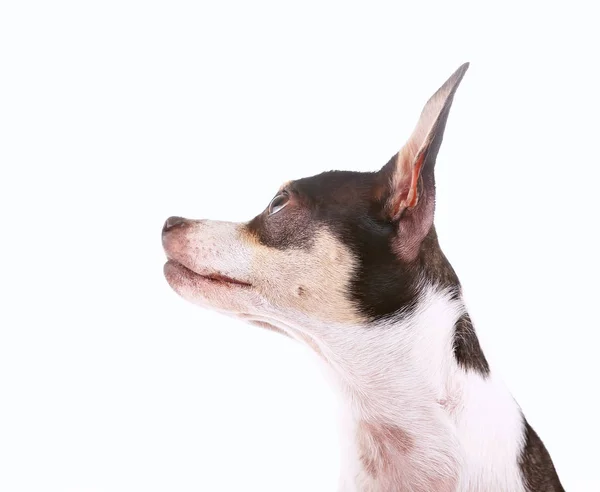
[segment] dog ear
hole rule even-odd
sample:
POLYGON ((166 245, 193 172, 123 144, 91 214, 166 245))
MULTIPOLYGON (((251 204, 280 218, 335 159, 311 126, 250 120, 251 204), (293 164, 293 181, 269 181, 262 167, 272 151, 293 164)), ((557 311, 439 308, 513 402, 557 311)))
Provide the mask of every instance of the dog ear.
POLYGON ((434 169, 437 155, 441 144, 446 123, 455 92, 470 65, 466 63, 460 67, 452 75, 428 101, 412 134, 404 146, 384 167, 380 172, 384 179, 388 191, 385 202, 385 213, 389 220, 398 224, 400 241, 399 252, 403 256, 414 257, 418 252, 418 247, 431 228, 433 221, 435 190, 434 169))

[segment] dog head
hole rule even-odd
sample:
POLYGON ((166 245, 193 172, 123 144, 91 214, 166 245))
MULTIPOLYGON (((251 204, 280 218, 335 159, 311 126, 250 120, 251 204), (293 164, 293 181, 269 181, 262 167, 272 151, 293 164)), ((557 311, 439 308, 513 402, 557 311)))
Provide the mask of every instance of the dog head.
POLYGON ((246 223, 168 218, 161 233, 167 258, 164 273, 171 287, 184 298, 199 305, 283 331, 297 338, 327 337, 326 326, 363 325, 391 317, 412 308, 425 282, 456 286, 458 281, 438 246, 433 223, 435 195, 434 166, 455 92, 468 67, 467 63, 459 68, 427 102, 412 134, 402 149, 379 171, 370 173, 335 171, 289 182, 282 185, 263 212, 246 223))

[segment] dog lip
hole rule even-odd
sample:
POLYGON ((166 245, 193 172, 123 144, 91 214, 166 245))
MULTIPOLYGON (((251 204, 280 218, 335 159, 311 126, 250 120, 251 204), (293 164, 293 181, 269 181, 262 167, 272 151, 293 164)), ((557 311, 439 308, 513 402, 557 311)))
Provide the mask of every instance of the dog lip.
POLYGON ((167 263, 174 264, 183 269, 196 276, 203 278, 203 279, 216 284, 226 284, 235 285, 241 287, 253 287, 250 283, 229 277, 225 275, 218 273, 199 273, 180 262, 171 258, 169 258, 167 263))
POLYGON ((232 284, 245 287, 251 287, 250 283, 242 281, 220 274, 197 274, 200 276, 212 282, 232 284))

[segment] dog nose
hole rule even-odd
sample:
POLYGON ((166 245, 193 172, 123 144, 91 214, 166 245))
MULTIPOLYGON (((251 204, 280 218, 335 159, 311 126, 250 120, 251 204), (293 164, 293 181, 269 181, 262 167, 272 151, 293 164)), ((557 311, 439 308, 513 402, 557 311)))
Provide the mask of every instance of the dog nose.
POLYGON ((167 219, 164 224, 162 232, 164 233, 172 229, 186 225, 188 223, 187 219, 180 217, 176 216, 172 216, 167 219))

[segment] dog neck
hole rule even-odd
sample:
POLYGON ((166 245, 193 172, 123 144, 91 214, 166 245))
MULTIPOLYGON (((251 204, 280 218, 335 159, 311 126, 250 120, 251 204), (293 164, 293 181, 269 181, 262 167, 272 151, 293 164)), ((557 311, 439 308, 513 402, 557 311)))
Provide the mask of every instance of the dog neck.
POLYGON ((339 395, 343 427, 341 431, 343 453, 341 490, 451 490, 456 487, 458 443, 447 417, 441 419, 440 414, 451 410, 452 402, 456 400, 460 385, 459 367, 454 356, 454 332, 457 322, 464 314, 464 306, 452 291, 428 285, 424 287, 414 308, 401 316, 373 326, 357 328, 348 333, 344 343, 331 346, 342 337, 334 336, 320 347, 323 357, 327 362, 331 382, 339 395))

